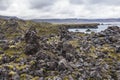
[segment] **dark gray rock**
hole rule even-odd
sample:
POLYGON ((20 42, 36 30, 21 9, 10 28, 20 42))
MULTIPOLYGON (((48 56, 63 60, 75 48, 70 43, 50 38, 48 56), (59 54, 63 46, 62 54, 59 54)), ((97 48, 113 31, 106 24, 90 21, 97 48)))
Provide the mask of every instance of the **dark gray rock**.
POLYGON ((55 70, 57 68, 58 64, 57 62, 47 62, 47 69, 50 70, 55 70))
POLYGON ((37 53, 39 49, 39 45, 37 44, 27 44, 25 48, 25 53, 28 54, 36 54, 36 51, 37 53))
POLYGON ((120 46, 116 46, 116 53, 120 53, 120 46))
POLYGON ((7 44, 3 44, 2 47, 3 50, 5 50, 9 49, 9 45, 7 44))
POLYGON ((4 51, 0 51, 0 54, 4 54, 4 51))
POLYGON ((30 29, 26 32, 25 37, 25 41, 27 44, 25 48, 25 53, 28 54, 34 54, 38 51, 40 46, 39 43, 37 33, 34 27, 30 27, 30 29))

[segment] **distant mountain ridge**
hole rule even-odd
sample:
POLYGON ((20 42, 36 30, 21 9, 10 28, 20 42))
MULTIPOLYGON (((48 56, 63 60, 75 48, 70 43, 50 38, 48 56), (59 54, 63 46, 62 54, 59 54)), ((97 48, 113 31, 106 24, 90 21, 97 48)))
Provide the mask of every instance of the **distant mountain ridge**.
POLYGON ((115 18, 101 19, 82 19, 72 18, 74 19, 71 18, 69 19, 32 19, 32 21, 39 22, 44 22, 57 23, 73 23, 86 22, 120 22, 120 18, 115 18))
MULTIPOLYGON (((81 23, 84 22, 82 23, 86 22, 85 23, 89 22, 87 23, 92 22, 120 22, 120 18, 113 18, 99 19, 83 19, 71 18, 68 18, 64 19, 27 19, 35 22, 42 22, 55 23, 81 23)), ((3 19, 8 19, 6 20, 11 19, 21 19, 15 16, 4 16, 0 15, 0 18, 3 19)))
POLYGON ((6 20, 11 19, 20 19, 18 17, 14 16, 4 16, 0 15, 0 18, 3 19, 8 19, 6 20))

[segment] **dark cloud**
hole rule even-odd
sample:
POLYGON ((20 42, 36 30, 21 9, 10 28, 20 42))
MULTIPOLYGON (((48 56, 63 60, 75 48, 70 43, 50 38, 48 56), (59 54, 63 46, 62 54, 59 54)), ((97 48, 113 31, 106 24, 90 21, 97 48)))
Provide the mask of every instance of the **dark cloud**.
POLYGON ((112 0, 90 0, 91 2, 89 3, 93 4, 97 4, 110 5, 114 5, 118 6, 120 2, 120 0, 114 0, 116 1, 112 0))
POLYGON ((76 4, 84 4, 84 0, 68 0, 71 2, 69 3, 76 4))
POLYGON ((10 5, 10 0, 0 0, 0 10, 6 10, 10 5))
POLYGON ((71 4, 78 4, 79 5, 80 4, 87 5, 85 4, 89 5, 87 4, 92 5, 117 5, 118 6, 120 2, 120 0, 114 0, 116 1, 112 0, 86 0, 88 1, 84 0, 69 0, 71 4))
POLYGON ((50 6, 54 4, 56 0, 29 0, 30 6, 30 8, 35 9, 40 9, 50 6))

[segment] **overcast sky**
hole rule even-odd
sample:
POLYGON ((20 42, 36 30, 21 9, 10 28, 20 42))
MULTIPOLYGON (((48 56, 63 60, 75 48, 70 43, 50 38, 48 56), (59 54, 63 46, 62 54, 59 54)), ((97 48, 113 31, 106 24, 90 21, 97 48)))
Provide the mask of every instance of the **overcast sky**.
POLYGON ((0 15, 17 16, 21 18, 28 19, 35 18, 39 19, 37 18, 116 18, 120 17, 120 0, 0 0, 0 15))

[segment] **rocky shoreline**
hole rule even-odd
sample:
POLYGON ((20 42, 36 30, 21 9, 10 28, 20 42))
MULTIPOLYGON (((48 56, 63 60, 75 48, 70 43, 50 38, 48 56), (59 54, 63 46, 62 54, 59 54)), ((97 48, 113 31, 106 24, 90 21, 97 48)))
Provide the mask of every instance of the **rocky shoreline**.
POLYGON ((61 26, 59 27, 63 26, 67 28, 67 29, 72 28, 82 28, 80 29, 84 28, 82 29, 89 28, 93 29, 91 28, 96 29, 99 27, 97 26, 101 24, 97 23, 90 23, 88 24, 57 24, 58 27, 61 26))
MULTIPOLYGON (((64 27, 60 27, 58 31, 59 31, 59 34, 51 34, 47 36, 39 36, 36 26, 33 26, 28 29, 27 28, 24 34, 20 36, 16 36, 14 40, 0 43, 0 80, 120 80, 120 27, 114 26, 112 26, 105 30, 99 33, 93 33, 89 34, 81 33, 71 33, 66 30, 68 29, 64 27)), ((4 37, 5 40, 8 37, 4 37)), ((0 33, 1 36, 3 34, 1 33, 0 33)))

